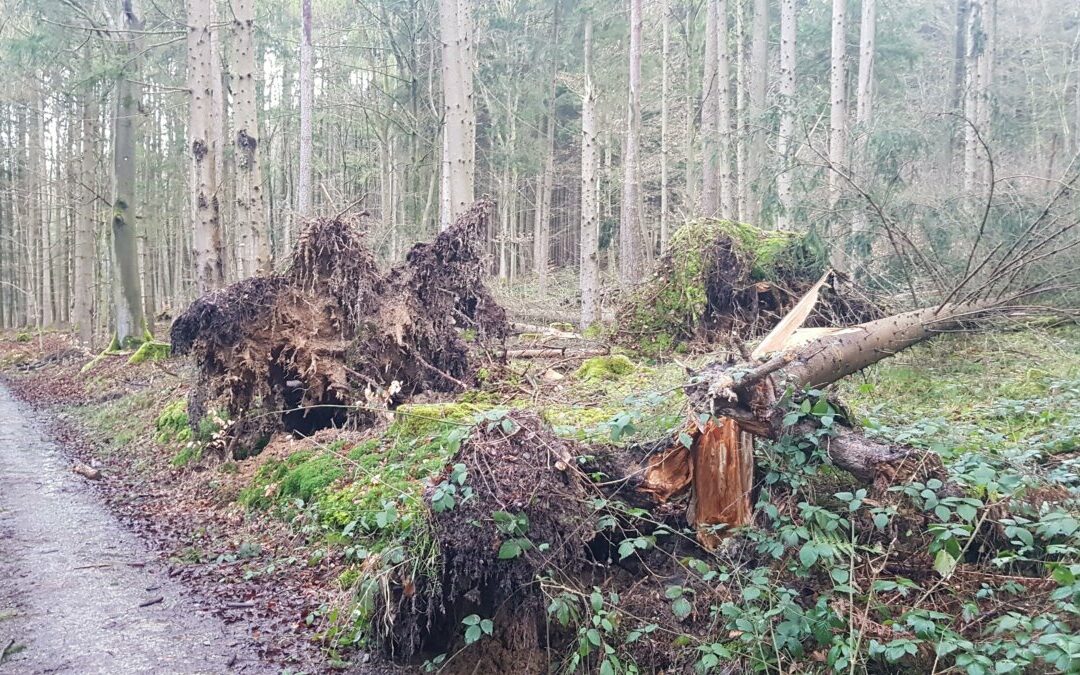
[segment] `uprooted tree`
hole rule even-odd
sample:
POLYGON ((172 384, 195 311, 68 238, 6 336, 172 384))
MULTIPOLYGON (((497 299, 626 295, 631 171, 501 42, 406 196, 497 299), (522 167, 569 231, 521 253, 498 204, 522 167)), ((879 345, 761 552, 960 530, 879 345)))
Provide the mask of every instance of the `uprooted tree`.
POLYGON ((494 204, 482 199, 432 242, 415 245, 402 263, 382 274, 354 218, 313 219, 299 237, 286 273, 253 277, 197 299, 176 320, 170 330, 174 354, 194 353, 199 376, 189 395, 189 418, 196 425, 212 405, 222 406, 233 424, 227 437, 236 456, 258 448, 278 429, 306 434, 323 427, 370 423, 377 413, 420 391, 453 392, 469 388, 475 368, 465 336, 481 341, 501 341, 508 329, 505 314, 483 284, 483 235, 494 204))

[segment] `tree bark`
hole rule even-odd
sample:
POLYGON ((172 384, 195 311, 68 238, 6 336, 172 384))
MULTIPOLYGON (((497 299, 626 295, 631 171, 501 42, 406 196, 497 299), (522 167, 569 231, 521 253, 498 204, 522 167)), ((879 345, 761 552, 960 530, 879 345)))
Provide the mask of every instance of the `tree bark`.
POLYGON ((593 23, 591 15, 585 17, 584 40, 584 71, 585 81, 582 110, 580 253, 581 329, 585 330, 599 319, 599 262, 598 258, 599 216, 599 205, 597 189, 598 166, 596 96, 592 78, 592 45, 593 23))
POLYGON ((297 190, 297 212, 302 217, 310 217, 313 213, 313 168, 312 164, 314 84, 312 35, 312 15, 311 0, 301 0, 301 22, 300 67, 299 79, 300 85, 300 133, 297 190))
POLYGON ((731 55, 729 40, 728 5, 727 0, 718 0, 717 15, 717 79, 719 141, 718 148, 718 168, 720 184, 720 216, 725 219, 734 220, 738 218, 737 205, 737 190, 732 166, 733 142, 738 132, 734 125, 737 121, 732 111, 731 82, 731 55))
POLYGON ((845 225, 838 212, 842 188, 842 180, 840 172, 845 170, 847 159, 846 141, 847 129, 846 62, 846 0, 832 0, 832 26, 830 72, 830 111, 829 160, 831 168, 828 174, 828 201, 830 228, 833 238, 833 264, 836 269, 846 273, 848 266, 846 251, 849 227, 845 225))
POLYGON ((222 247, 216 152, 213 136, 216 95, 215 91, 221 82, 214 77, 212 40, 213 5, 211 0, 188 0, 188 59, 190 99, 188 140, 191 160, 191 208, 193 227, 193 245, 196 269, 195 274, 197 290, 200 295, 224 286, 224 262, 221 255, 222 247))
POLYGON ((720 207, 720 182, 718 172, 719 153, 717 145, 720 139, 719 114, 720 103, 718 90, 720 83, 718 76, 718 17, 721 0, 708 0, 705 38, 701 112, 702 154, 702 178, 701 207, 702 215, 708 217, 717 217, 720 207))
POLYGON ((644 242, 642 234, 642 223, 639 166, 641 55, 642 0, 629 0, 630 18, 628 96, 623 157, 623 186, 621 202, 619 237, 619 279, 622 286, 631 287, 641 279, 644 264, 644 242))
POLYGON ((442 44, 443 133, 442 183, 443 187, 440 229, 445 230, 465 211, 470 207, 474 198, 475 145, 475 116, 473 104, 473 57, 474 51, 472 30, 471 5, 470 0, 439 0, 440 37, 442 44))
POLYGON ((231 0, 233 35, 231 71, 235 113, 234 154, 236 185, 237 226, 242 244, 243 277, 268 272, 271 262, 265 223, 260 160, 260 133, 256 100, 257 76, 253 31, 255 18, 254 0, 231 0))
POLYGON ((668 98, 669 94, 670 31, 670 13, 669 0, 661 0, 660 6, 662 25, 661 72, 661 174, 660 183, 661 187, 660 204, 660 254, 665 253, 669 236, 668 213, 670 207, 668 191, 669 132, 668 128, 669 110, 668 98))
POLYGON ((793 221, 794 203, 792 165, 796 121, 795 114, 796 79, 796 52, 797 24, 795 0, 781 0, 780 71, 780 119, 778 143, 778 156, 780 165, 777 175, 777 190, 780 209, 778 224, 781 229, 792 229, 793 221))
POLYGON ((141 288, 138 268, 137 233, 135 206, 135 172, 141 87, 138 83, 141 50, 137 37, 143 26, 134 6, 134 0, 124 0, 122 6, 122 26, 131 33, 126 45, 130 64, 127 71, 121 73, 116 83, 116 111, 113 130, 114 153, 113 158, 112 229, 114 262, 115 344, 122 347, 132 339, 141 340, 145 331, 141 288))
MULTIPOLYGON (((860 26, 860 43, 856 100, 856 124, 858 131, 852 164, 856 178, 867 190, 871 171, 867 155, 869 144, 869 137, 873 119, 874 62, 876 55, 876 0, 862 0, 862 8, 860 26)), ((864 205, 860 205, 853 213, 854 236, 861 240, 869 226, 867 212, 864 205)))
POLYGON ((93 341, 93 321, 92 314, 94 279, 95 231, 94 208, 97 197, 94 190, 97 160, 97 141, 96 124, 98 117, 96 93, 92 88, 81 94, 80 110, 81 118, 81 154, 80 173, 81 193, 79 203, 80 208, 75 217, 73 272, 73 322, 81 342, 89 346, 93 341))
POLYGON ((546 292, 549 267, 552 196, 554 177, 555 135, 556 115, 556 85, 558 74, 558 59, 557 54, 559 30, 559 9, 557 1, 552 13, 551 72, 549 85, 544 152, 544 161, 540 185, 540 191, 534 235, 534 270, 537 276, 538 289, 541 294, 546 292))
POLYGON ((736 5, 736 26, 735 30, 736 60, 736 140, 735 163, 736 169, 735 188, 736 192, 735 203, 736 219, 743 221, 748 220, 750 195, 749 191, 750 135, 749 110, 750 68, 749 38, 750 34, 747 19, 747 10, 745 0, 737 0, 736 5))
POLYGON ((741 217, 747 222, 759 224, 761 199, 760 190, 761 176, 766 152, 765 147, 764 118, 766 103, 768 56, 768 0, 754 0, 751 34, 748 125, 749 143, 749 152, 747 172, 747 213, 741 217))

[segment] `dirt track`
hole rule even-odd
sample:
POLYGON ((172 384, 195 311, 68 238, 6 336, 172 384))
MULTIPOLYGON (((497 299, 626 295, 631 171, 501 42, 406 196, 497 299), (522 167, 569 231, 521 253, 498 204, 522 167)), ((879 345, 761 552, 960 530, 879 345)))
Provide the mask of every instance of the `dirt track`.
POLYGON ((86 479, 72 473, 65 455, 30 421, 28 408, 0 386, 0 653, 0 673, 177 673, 268 672, 248 655, 243 636, 199 608, 178 583, 168 577, 143 542, 119 523, 84 484, 86 479))

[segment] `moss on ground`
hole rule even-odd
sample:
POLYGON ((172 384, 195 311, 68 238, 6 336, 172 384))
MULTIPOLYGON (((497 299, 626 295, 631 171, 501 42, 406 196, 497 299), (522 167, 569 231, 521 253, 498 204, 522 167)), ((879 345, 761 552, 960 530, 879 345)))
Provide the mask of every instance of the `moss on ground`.
POLYGON ((167 359, 170 355, 171 345, 168 343, 149 340, 141 344, 128 360, 128 365, 135 365, 150 361, 159 361, 167 359))
POLYGON ((616 380, 635 371, 636 365, 628 356, 620 354, 600 356, 585 360, 575 373, 575 377, 581 380, 616 380))

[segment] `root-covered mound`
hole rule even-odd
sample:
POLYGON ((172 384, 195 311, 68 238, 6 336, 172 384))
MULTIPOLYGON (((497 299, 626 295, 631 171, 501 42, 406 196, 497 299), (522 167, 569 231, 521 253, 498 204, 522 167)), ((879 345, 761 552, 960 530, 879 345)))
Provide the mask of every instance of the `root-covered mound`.
POLYGON ((544 654, 546 605, 539 581, 542 576, 557 577, 583 569, 588 543, 596 534, 584 482, 573 459, 582 450, 572 442, 557 438, 534 412, 517 412, 478 424, 450 462, 447 472, 428 487, 426 498, 431 511, 430 531, 439 557, 431 576, 418 580, 399 579, 391 594, 393 605, 378 614, 393 618, 375 627, 383 644, 397 656, 450 651, 461 635, 462 620, 472 615, 492 619, 494 637, 479 658, 491 661, 479 672, 497 672, 515 662, 516 672, 547 672, 544 654))
POLYGON ((233 422, 228 438, 236 456, 252 450, 279 428, 306 434, 325 427, 369 423, 374 405, 394 405, 417 391, 458 391, 469 385, 473 370, 463 332, 471 332, 477 340, 503 339, 507 331, 505 315, 482 284, 483 259, 482 234, 494 204, 482 199, 432 243, 416 245, 400 265, 382 274, 354 219, 317 219, 310 222, 299 237, 286 273, 248 279, 197 299, 175 321, 170 332, 174 353, 194 353, 199 374, 189 399, 189 416, 195 426, 213 404, 222 407, 233 422))
MULTIPOLYGON (((750 225, 710 219, 685 223, 671 238, 667 254, 659 261, 655 274, 631 295, 619 311, 619 340, 648 352, 661 352, 694 340, 719 341, 744 340, 765 335, 821 276, 827 268, 827 254, 816 236, 790 232, 760 230, 750 225)), ((851 285, 834 278, 823 290, 815 315, 807 322, 807 326, 846 325, 880 317, 878 308, 857 293, 851 285)))

